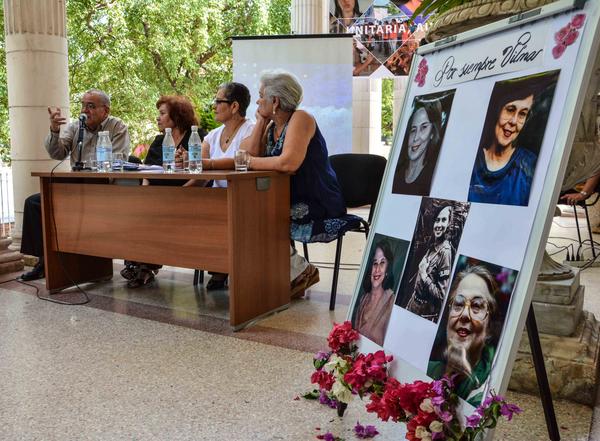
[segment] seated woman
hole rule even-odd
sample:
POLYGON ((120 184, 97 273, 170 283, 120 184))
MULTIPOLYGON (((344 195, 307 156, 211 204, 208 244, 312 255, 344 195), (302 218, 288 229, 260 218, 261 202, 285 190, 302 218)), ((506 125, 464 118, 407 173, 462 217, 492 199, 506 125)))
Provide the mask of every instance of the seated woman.
MULTIPOLYGON (((202 146, 203 169, 207 170, 218 169, 234 169, 234 154, 240 147, 240 143, 251 134, 254 124, 246 118, 246 111, 250 101, 250 92, 245 85, 235 82, 230 82, 220 85, 213 103, 215 114, 215 120, 223 124, 208 133, 204 139, 202 146)), ((228 275, 223 273, 212 273, 212 277, 205 287, 209 290, 220 289, 224 287, 228 275)), ((227 187, 227 180, 215 180, 212 187, 227 187)), ((196 180, 190 180, 184 186, 204 185, 204 181, 196 180)))
MULTIPOLYGON (((271 71, 263 74, 260 79, 258 106, 256 115, 257 121, 251 136, 240 145, 250 153, 249 170, 273 170, 293 174, 290 179, 291 205, 291 239, 304 242, 320 241, 324 242, 336 239, 337 233, 343 226, 336 218, 345 214, 346 210, 337 177, 331 166, 325 141, 313 116, 302 110, 297 109, 302 99, 302 87, 293 75, 282 71, 271 71)), ((291 248, 291 296, 301 295, 305 289, 319 281, 318 269, 309 263, 291 248)))
MULTIPOLYGON (((156 119, 160 134, 156 136, 150 147, 144 162, 147 165, 162 165, 162 145, 165 128, 171 128, 176 148, 176 160, 182 169, 184 156, 183 152, 187 150, 192 125, 198 125, 198 121, 191 103, 185 96, 162 96, 157 102, 158 115, 156 119)), ((130 261, 125 261, 125 268, 121 271, 121 275, 128 280, 127 286, 132 289, 151 283, 158 272, 160 265, 130 261)), ((165 185, 181 185, 184 181, 170 181, 165 185)), ((150 185, 150 180, 144 179, 142 185, 150 185)), ((162 180, 160 184, 166 184, 162 180)))

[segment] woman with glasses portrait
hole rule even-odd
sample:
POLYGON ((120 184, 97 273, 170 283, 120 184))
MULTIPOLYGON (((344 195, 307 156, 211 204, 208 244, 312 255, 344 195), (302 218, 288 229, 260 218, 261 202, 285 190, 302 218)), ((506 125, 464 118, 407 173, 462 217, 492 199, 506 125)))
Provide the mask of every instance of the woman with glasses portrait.
POLYGON ((434 379, 438 379, 445 375, 455 377, 456 393, 474 407, 479 405, 483 397, 486 381, 489 377, 503 320, 498 303, 499 287, 495 277, 485 266, 479 265, 468 266, 455 276, 446 308, 445 319, 441 324, 436 341, 444 349, 434 347, 431 360, 428 365, 427 374, 434 379), (438 342, 443 334, 445 334, 445 342, 438 342), (441 352, 437 357, 433 355, 437 351, 441 352))

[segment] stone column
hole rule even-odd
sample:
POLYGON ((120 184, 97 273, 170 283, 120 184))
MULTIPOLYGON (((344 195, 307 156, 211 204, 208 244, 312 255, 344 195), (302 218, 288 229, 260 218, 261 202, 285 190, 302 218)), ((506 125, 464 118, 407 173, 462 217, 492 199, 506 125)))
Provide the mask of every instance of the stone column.
POLYGON ((353 77, 353 110, 352 114, 353 122, 353 147, 352 151, 355 153, 372 153, 387 156, 382 150, 381 131, 382 84, 380 79, 374 79, 358 77, 353 77))
MULTIPOLYGON (((50 160, 43 146, 43 141, 49 130, 47 106, 59 106, 62 110, 63 115, 69 116, 68 63, 67 52, 65 0, 4 0, 4 15, 11 150, 16 225, 12 235, 21 237, 24 198, 39 191, 39 181, 31 177, 31 171, 45 171, 56 165, 56 161, 50 160)), ((62 169, 70 167, 67 160, 62 169)))
POLYGON ((291 11, 291 28, 293 34, 319 34, 328 32, 328 0, 292 0, 291 11))

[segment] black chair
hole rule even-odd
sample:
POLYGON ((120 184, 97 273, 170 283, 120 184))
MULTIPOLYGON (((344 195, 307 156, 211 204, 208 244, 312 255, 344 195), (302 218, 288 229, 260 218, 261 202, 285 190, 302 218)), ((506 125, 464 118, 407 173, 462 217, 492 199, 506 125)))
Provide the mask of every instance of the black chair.
MULTIPOLYGON (((370 210, 367 222, 359 216, 347 214, 339 219, 346 221, 346 227, 339 232, 337 239, 334 269, 329 309, 334 311, 336 298, 343 237, 346 232, 363 232, 367 238, 369 230, 385 169, 387 161, 383 156, 369 154, 340 154, 330 156, 331 165, 335 172, 347 207, 354 208, 370 205, 370 210)), ((304 256, 309 261, 307 243, 303 242, 304 256)))
MULTIPOLYGON (((590 224, 588 208, 596 204, 600 199, 600 183, 593 191, 592 196, 579 202, 573 206, 577 232, 578 235, 579 247, 577 254, 579 254, 579 250, 583 249, 583 242, 581 236, 580 228, 577 213, 577 206, 582 207, 584 210, 589 237, 593 258, 596 258, 595 244, 594 243, 592 229, 590 224)), ((576 190, 570 190, 561 194, 565 194, 579 192, 576 190)))

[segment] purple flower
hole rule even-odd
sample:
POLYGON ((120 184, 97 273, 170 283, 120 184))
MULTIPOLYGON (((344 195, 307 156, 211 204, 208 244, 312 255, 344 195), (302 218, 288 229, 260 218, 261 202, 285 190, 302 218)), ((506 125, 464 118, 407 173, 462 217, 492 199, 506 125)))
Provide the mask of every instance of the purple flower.
POLYGON ((474 428, 478 426, 481 420, 482 416, 476 413, 475 413, 466 418, 466 427, 469 428, 474 428))
POLYGON ((431 436, 431 439, 434 440, 441 440, 446 439, 446 435, 442 432, 433 432, 431 436))
POLYGON ((337 406, 337 400, 328 397, 327 393, 328 392, 322 389, 320 393, 319 399, 319 403, 327 406, 331 408, 336 408, 337 406))
POLYGON ((431 398, 432 404, 435 406, 439 406, 445 403, 445 398, 442 396, 436 396, 431 398))
POLYGON ((316 353, 314 357, 315 360, 324 361, 329 359, 329 354, 328 352, 320 351, 316 353))
POLYGON ((364 426, 362 425, 357 421, 357 422, 354 428, 354 431, 357 437, 363 439, 372 438, 380 433, 376 430, 375 426, 371 425, 364 426))
POLYGON ((516 405, 508 403, 503 403, 501 407, 500 412, 508 421, 511 421, 514 414, 518 414, 522 412, 522 409, 520 408, 516 405))
POLYGON ((326 441, 336 441, 336 437, 330 432, 328 432, 322 435, 317 435, 317 437, 315 438, 320 439, 326 441))
POLYGON ((446 422, 444 423, 449 423, 453 418, 452 414, 448 411, 443 411, 438 415, 442 421, 446 422))

